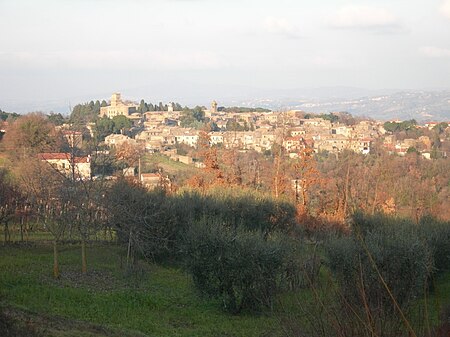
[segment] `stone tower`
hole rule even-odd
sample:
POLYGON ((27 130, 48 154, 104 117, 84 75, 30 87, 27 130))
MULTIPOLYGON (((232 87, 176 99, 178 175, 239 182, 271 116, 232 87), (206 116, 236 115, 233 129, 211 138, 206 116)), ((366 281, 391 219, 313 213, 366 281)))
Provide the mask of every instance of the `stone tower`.
POLYGON ((121 94, 119 93, 113 93, 111 97, 111 106, 117 106, 121 104, 122 103, 121 98, 121 94))
POLYGON ((216 101, 214 99, 211 104, 211 113, 217 113, 217 105, 218 105, 216 101))

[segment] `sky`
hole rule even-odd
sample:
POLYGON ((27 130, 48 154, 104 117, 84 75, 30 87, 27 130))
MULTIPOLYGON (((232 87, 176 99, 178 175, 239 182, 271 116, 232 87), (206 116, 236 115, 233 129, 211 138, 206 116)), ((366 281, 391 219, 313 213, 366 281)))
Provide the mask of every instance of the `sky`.
POLYGON ((124 98, 187 103, 226 99, 266 95, 287 90, 294 94, 302 89, 338 86, 373 89, 450 89, 450 0, 324 0, 318 1, 302 0, 89 0, 0 0, 0 109, 29 109, 52 106, 69 106, 84 100, 108 97, 118 90, 124 98))

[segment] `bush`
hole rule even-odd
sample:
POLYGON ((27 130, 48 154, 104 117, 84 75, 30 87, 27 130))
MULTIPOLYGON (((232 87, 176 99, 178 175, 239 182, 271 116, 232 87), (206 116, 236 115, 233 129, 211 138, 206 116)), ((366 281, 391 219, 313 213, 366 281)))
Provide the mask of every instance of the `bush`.
POLYGON ((354 230, 351 235, 344 237, 335 237, 327 242, 326 247, 328 264, 337 282, 338 288, 344 302, 342 306, 343 312, 357 313, 360 317, 371 317, 374 325, 382 330, 389 326, 392 331, 406 331, 398 312, 399 307, 405 314, 411 309, 414 302, 423 292, 427 287, 427 281, 433 269, 433 261, 431 252, 426 242, 418 235, 417 226, 411 222, 380 216, 367 217, 359 214, 354 217, 354 230), (387 284, 388 291, 383 282, 387 284), (399 304, 397 309, 395 303, 399 304))
POLYGON ((421 218, 419 225, 419 229, 422 236, 429 246, 433 256, 435 271, 438 274, 450 270, 450 223, 441 221, 429 216, 421 218))
POLYGON ((181 230, 178 225, 174 212, 175 207, 172 199, 166 195, 165 191, 158 189, 152 191, 148 191, 140 186, 131 184, 124 180, 119 180, 112 187, 108 195, 107 204, 109 212, 111 224, 117 231, 119 242, 129 245, 132 250, 136 250, 145 256, 157 259, 173 255, 180 249, 176 245, 181 230))
POLYGON ((262 231, 266 237, 276 231, 280 231, 287 232, 293 229, 296 211, 294 206, 290 202, 276 200, 270 197, 254 191, 230 188, 222 188, 220 189, 211 189, 205 194, 200 194, 194 191, 187 191, 176 197, 178 202, 185 206, 185 211, 178 221, 186 221, 187 218, 193 221, 198 221, 204 217, 214 218, 218 224, 221 222, 232 228, 242 227, 248 230, 262 231))
POLYGON ((222 226, 204 224, 195 226, 189 231, 186 240, 186 268, 191 273, 196 288, 204 294, 221 299, 225 310, 232 313, 238 313, 243 310, 257 310, 263 307, 271 307, 274 295, 280 290, 283 277, 283 261, 285 253, 281 242, 273 240, 265 240, 260 233, 237 230, 232 230, 222 226))

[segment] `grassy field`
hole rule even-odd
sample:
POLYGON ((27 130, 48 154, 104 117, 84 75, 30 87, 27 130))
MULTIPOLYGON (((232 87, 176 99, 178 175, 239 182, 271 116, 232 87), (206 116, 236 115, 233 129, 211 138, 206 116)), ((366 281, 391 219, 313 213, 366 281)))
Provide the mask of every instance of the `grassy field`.
MULTIPOLYGON (((242 336, 283 336, 283 331, 280 317, 294 317, 297 322, 302 320, 302 312, 309 309, 303 306, 313 298, 311 291, 304 289, 295 294, 289 293, 282 295, 273 312, 243 314, 235 316, 224 313, 217 301, 202 297, 195 291, 190 277, 174 264, 158 265, 145 261, 140 261, 132 272, 125 270, 125 250, 112 243, 94 243, 88 249, 88 272, 86 276, 80 273, 81 265, 80 248, 78 244, 65 244, 60 251, 61 278, 57 280, 52 278, 52 267, 53 257, 51 244, 44 241, 4 244, 0 242, 0 301, 6 314, 33 331, 37 331, 37 336, 63 337, 72 336, 88 336, 92 337, 107 336, 242 336)), ((434 280, 434 290, 427 299, 429 323, 431 327, 439 325, 438 315, 442 308, 450 304, 450 272, 434 280)), ((417 310, 424 310, 424 298, 417 301, 417 310)), ((327 270, 322 270, 325 274, 320 277, 326 279, 327 270)))
POLYGON ((80 254, 78 245, 64 246, 61 252, 60 263, 62 274, 60 280, 55 280, 51 277, 52 267, 52 251, 49 245, 40 244, 27 246, 12 245, 0 247, 0 296, 13 314, 26 317, 32 322, 46 322, 46 336, 93 336, 114 335, 131 336, 140 335, 136 331, 148 336, 279 336, 280 330, 278 320, 269 314, 252 314, 233 316, 223 313, 218 303, 213 300, 199 297, 193 288, 190 278, 177 267, 141 263, 136 271, 127 274, 123 265, 124 252, 116 245, 96 245, 88 250, 88 273, 85 277, 80 274, 80 254), (63 331, 57 327, 61 325, 68 327, 63 331))
POLYGON ((165 173, 171 176, 184 177, 191 176, 199 170, 191 165, 187 165, 183 163, 172 160, 168 157, 161 154, 156 153, 154 154, 149 154, 143 157, 142 162, 142 168, 143 172, 149 171, 153 171, 157 168, 161 168, 165 173))

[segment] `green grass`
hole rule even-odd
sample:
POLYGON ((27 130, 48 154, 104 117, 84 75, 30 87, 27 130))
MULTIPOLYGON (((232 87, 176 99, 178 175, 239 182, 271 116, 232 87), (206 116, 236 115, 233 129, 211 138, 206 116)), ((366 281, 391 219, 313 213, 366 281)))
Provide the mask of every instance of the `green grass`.
MULTIPOLYGON (((432 280, 433 288, 426 300, 428 304, 428 314, 430 325, 433 326, 438 325, 440 321, 440 315, 443 308, 450 306, 450 272, 446 272, 438 276, 436 279, 432 280)), ((424 298, 417 302, 418 310, 423 310, 425 307, 425 298, 424 298)))
POLYGON ((220 311, 220 304, 213 300, 199 297, 193 288, 190 278, 178 268, 141 263, 138 273, 128 275, 124 272, 123 263, 124 251, 115 245, 98 245, 88 248, 88 276, 82 277, 80 273, 80 254, 78 245, 64 246, 60 254, 60 264, 62 275, 61 280, 53 280, 51 276, 52 268, 52 251, 50 246, 42 244, 30 247, 6 246, 0 248, 0 296, 8 305, 37 313, 98 324, 113 328, 129 329, 142 332, 150 336, 278 336, 280 330, 277 319, 269 314, 231 316, 220 311))
MULTIPOLYGON (((189 276, 174 264, 161 266, 140 260, 134 272, 126 272, 124 249, 114 244, 96 243, 88 247, 88 276, 81 276, 80 249, 79 244, 66 244, 60 248, 60 266, 62 274, 59 280, 52 279, 52 248, 49 243, 34 241, 35 243, 4 245, 0 242, 0 300, 22 321, 36 321, 47 328, 45 336, 137 336, 138 332, 150 336, 282 336, 280 317, 292 317, 301 325, 306 308, 300 307, 314 300, 312 290, 303 289, 280 296, 275 307, 275 312, 249 313, 234 316, 224 313, 218 301, 201 297, 196 291, 189 276)), ((438 317, 442 307, 450 303, 450 272, 438 277, 434 283, 434 289, 428 298, 429 322, 432 328, 438 324, 438 317)), ((322 282, 329 278, 328 271, 323 269, 321 275, 322 282)), ((417 303, 418 310, 424 310, 424 299, 419 299, 417 303)))
POLYGON ((168 157, 164 155, 155 153, 156 154, 150 154, 145 156, 142 160, 142 164, 143 170, 152 170, 158 167, 162 168, 165 173, 172 175, 176 175, 182 173, 191 174, 195 173, 198 169, 193 166, 172 160, 168 157))

